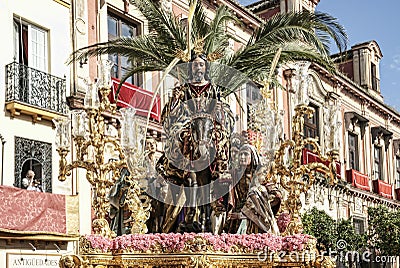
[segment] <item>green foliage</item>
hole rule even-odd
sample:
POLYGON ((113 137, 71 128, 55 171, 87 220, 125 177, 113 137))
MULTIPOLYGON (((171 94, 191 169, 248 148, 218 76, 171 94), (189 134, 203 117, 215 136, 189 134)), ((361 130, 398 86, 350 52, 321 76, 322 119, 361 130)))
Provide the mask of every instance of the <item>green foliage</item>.
POLYGON ((342 251, 355 251, 366 247, 366 243, 367 237, 365 233, 361 235, 356 233, 351 218, 347 220, 342 219, 338 222, 329 216, 326 212, 318 210, 315 206, 311 210, 302 215, 302 220, 304 228, 304 233, 312 235, 317 239, 317 248, 321 251, 335 250, 342 251), (346 248, 338 248, 337 242, 341 240, 345 241, 346 248))
POLYGON ((379 206, 375 208, 371 207, 368 208, 368 234, 356 234, 351 218, 347 220, 343 219, 338 222, 334 220, 326 213, 314 207, 309 211, 302 215, 302 220, 304 227, 304 233, 312 235, 317 239, 317 248, 322 251, 333 250, 344 251, 348 252, 353 251, 358 251, 367 248, 374 250, 381 256, 399 256, 400 252, 400 211, 389 211, 387 207, 379 206), (336 242, 344 239, 346 246, 345 248, 337 248, 336 242))
POLYGON ((330 249, 333 250, 335 246, 337 240, 336 223, 330 216, 323 211, 318 210, 315 206, 311 210, 302 215, 302 221, 304 229, 304 233, 309 234, 313 236, 317 239, 317 249, 321 251, 326 251, 330 249))
POLYGON ((380 255, 395 256, 400 256, 400 211, 389 211, 387 207, 379 206, 375 208, 371 207, 368 208, 369 236, 369 242, 371 247, 379 250, 380 255))
POLYGON ((351 218, 347 219, 341 219, 337 224, 337 241, 342 240, 346 241, 346 247, 340 250, 343 251, 356 251, 360 249, 365 248, 367 244, 367 234, 357 234, 355 231, 353 223, 351 218))

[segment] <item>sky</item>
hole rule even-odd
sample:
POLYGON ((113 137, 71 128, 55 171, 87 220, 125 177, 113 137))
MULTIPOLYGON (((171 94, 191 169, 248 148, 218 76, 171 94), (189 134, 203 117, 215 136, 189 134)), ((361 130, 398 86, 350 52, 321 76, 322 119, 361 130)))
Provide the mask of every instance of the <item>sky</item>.
MULTIPOLYGON (((327 13, 336 18, 339 23, 345 28, 349 39, 348 48, 349 50, 353 45, 373 40, 377 42, 383 55, 380 64, 380 82, 381 94, 383 95, 385 103, 393 107, 400 112, 400 11, 400 0, 320 0, 316 10, 322 12, 327 13)), ((246 5, 255 2, 254 0, 239 0, 241 4, 246 5)), ((337 49, 332 49, 332 53, 338 52, 337 49)))

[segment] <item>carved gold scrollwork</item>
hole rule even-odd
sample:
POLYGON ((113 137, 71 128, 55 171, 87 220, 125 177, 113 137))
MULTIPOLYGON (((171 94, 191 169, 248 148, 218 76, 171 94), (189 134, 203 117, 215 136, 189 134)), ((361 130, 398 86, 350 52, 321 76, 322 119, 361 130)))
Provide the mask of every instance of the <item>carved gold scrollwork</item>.
POLYGON ((199 255, 201 256, 197 256, 191 257, 191 267, 198 268, 211 268, 215 267, 212 263, 209 257, 210 256, 204 255, 199 255))
POLYGON ((93 220, 92 226, 94 233, 95 234, 100 235, 107 238, 111 238, 116 237, 116 233, 111 230, 107 221, 108 220, 102 219, 97 219, 93 220))
POLYGON ((130 212, 131 211, 130 221, 131 225, 131 233, 138 233, 138 234, 142 233, 143 234, 147 232, 146 222, 150 215, 150 209, 151 209, 149 197, 147 196, 141 195, 141 191, 136 179, 135 181, 131 175, 126 178, 130 185, 127 194, 125 202, 128 206, 130 212))
POLYGON ((301 233, 303 229, 299 213, 302 205, 300 199, 301 193, 306 193, 315 182, 315 176, 316 172, 320 172, 328 176, 329 182, 331 185, 336 183, 336 160, 338 156, 338 152, 334 150, 329 151, 326 156, 322 154, 317 139, 311 138, 304 138, 303 132, 304 124, 304 116, 311 118, 314 110, 310 107, 305 105, 298 105, 295 109, 295 114, 293 117, 293 123, 292 127, 293 139, 282 141, 275 153, 274 160, 268 173, 265 178, 274 182, 279 182, 282 187, 288 192, 288 196, 284 204, 284 208, 290 213, 291 219, 283 235, 289 235, 301 233), (322 163, 317 162, 307 163, 302 163, 302 154, 307 145, 311 145, 312 149, 312 153, 318 156, 322 163), (329 165, 325 165, 328 161, 329 165))
POLYGON ((60 258, 59 265, 60 268, 78 268, 83 267, 83 263, 84 263, 81 257, 77 255, 72 254, 70 255, 64 255, 60 258))
POLYGON ((74 139, 76 151, 76 159, 68 164, 66 158, 69 152, 69 147, 59 147, 57 150, 60 156, 59 167, 59 181, 65 181, 66 177, 71 175, 72 170, 78 168, 82 168, 86 170, 86 177, 93 189, 92 205, 96 215, 96 219, 93 222, 94 233, 110 238, 114 237, 115 233, 111 231, 105 216, 109 213, 110 205, 107 195, 110 189, 120 177, 120 170, 127 168, 133 176, 129 178, 130 187, 131 189, 125 201, 132 213, 132 233, 144 233, 147 231, 145 222, 149 218, 150 202, 146 201, 146 198, 140 198, 140 190, 137 182, 145 171, 141 166, 139 152, 135 152, 134 156, 127 158, 118 138, 107 134, 104 114, 110 113, 115 115, 116 109, 115 104, 111 104, 108 98, 110 87, 100 87, 99 91, 102 97, 99 107, 85 107, 85 120, 74 122, 86 130, 86 134, 75 134, 74 139), (114 161, 106 161, 106 154, 111 152, 106 152, 106 148, 113 148, 111 154, 118 155, 118 159, 114 161))

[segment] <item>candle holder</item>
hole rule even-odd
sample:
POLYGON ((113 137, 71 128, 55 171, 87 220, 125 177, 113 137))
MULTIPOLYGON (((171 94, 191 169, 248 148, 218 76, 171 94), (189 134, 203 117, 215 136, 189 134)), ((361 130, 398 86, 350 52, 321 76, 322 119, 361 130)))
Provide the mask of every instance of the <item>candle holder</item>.
POLYGON ((117 137, 109 136, 106 130, 105 114, 117 115, 116 104, 111 104, 108 98, 111 90, 112 82, 110 74, 111 64, 103 61, 100 66, 100 79, 93 83, 86 79, 87 90, 84 100, 84 109, 75 110, 71 112, 72 121, 68 119, 57 119, 53 121, 56 127, 56 142, 57 150, 60 156, 58 180, 65 181, 67 176, 70 176, 73 169, 80 168, 86 170, 86 178, 92 186, 93 193, 92 202, 96 217, 92 224, 94 233, 112 238, 116 235, 110 228, 106 217, 110 208, 108 193, 110 189, 120 177, 122 168, 127 168, 131 175, 124 177, 131 190, 124 200, 131 212, 131 231, 137 233, 146 233, 146 222, 149 216, 149 208, 144 207, 140 198, 140 189, 137 182, 145 175, 145 169, 142 160, 144 156, 139 138, 137 124, 134 117, 134 111, 130 108, 125 108, 118 110, 122 114, 121 125, 121 140, 117 137), (74 143, 76 150, 75 159, 69 164, 66 158, 70 150, 70 145, 74 143), (109 151, 105 149, 111 147, 114 155, 119 155, 115 161, 107 161, 109 151), (71 122, 72 124, 72 138, 71 135, 71 122))
POLYGON ((285 76, 289 78, 288 85, 288 93, 294 93, 293 101, 295 106, 293 111, 291 139, 283 139, 283 113, 277 110, 271 99, 271 92, 268 81, 264 83, 264 88, 260 89, 263 98, 255 108, 253 114, 254 120, 253 124, 256 130, 260 132, 262 142, 258 147, 263 165, 266 181, 281 185, 288 193, 282 208, 290 213, 291 219, 283 235, 291 235, 301 233, 303 229, 299 213, 302 206, 300 198, 302 193, 307 193, 315 181, 317 172, 324 174, 327 178, 330 185, 337 184, 336 171, 336 161, 339 155, 338 151, 339 143, 339 129, 341 125, 338 119, 338 111, 339 103, 331 100, 324 114, 324 128, 326 148, 326 154, 323 154, 316 138, 304 138, 304 120, 313 116, 314 110, 309 104, 308 88, 309 84, 308 69, 310 62, 299 62, 294 69, 290 69, 290 73, 285 76), (319 158, 321 162, 302 163, 304 149, 312 147, 311 152, 319 158))

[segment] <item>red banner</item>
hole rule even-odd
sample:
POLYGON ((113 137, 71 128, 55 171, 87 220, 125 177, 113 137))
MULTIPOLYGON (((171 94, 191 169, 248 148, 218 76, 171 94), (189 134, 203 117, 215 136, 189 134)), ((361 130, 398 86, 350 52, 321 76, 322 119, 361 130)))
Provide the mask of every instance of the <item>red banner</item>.
POLYGON ((393 198, 392 193, 392 185, 383 181, 378 179, 379 180, 373 180, 374 190, 374 192, 386 198, 391 199, 393 198))
MULTIPOLYGON (((78 217, 78 211, 75 211, 76 215, 71 215, 74 213, 68 213, 68 206, 67 202, 72 196, 68 196, 27 190, 9 186, 0 186, 0 231, 15 233, 32 234, 60 234, 62 235, 75 233, 78 230, 71 231, 68 227, 68 222, 73 218, 78 217), (67 215, 72 218, 67 219, 67 215)), ((73 195, 73 198, 77 201, 73 195)))
MULTIPOLYGON (((136 114, 146 117, 148 116, 148 114, 154 93, 143 89, 139 87, 126 82, 122 86, 119 93, 117 103, 117 107, 131 107, 136 109, 136 114)), ((160 122, 161 110, 161 103, 159 95, 156 95, 153 105, 151 110, 150 117, 160 122)), ((120 82, 121 81, 115 78, 112 78, 113 82, 112 91, 109 98, 112 103, 115 103, 115 96, 120 82)))
POLYGON ((368 176, 357 171, 352 169, 346 171, 346 175, 347 179, 348 182, 352 183, 353 186, 366 191, 370 191, 369 178, 368 176))

